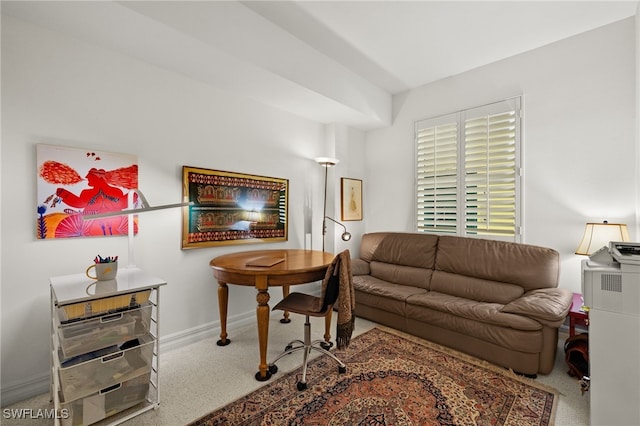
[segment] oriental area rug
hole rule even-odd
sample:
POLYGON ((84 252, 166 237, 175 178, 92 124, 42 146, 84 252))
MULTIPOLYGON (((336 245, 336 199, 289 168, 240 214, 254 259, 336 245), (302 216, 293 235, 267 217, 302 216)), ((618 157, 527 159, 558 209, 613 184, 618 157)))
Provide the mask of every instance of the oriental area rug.
POLYGON ((273 376, 269 384, 195 421, 191 426, 234 425, 399 425, 552 425, 559 396, 555 390, 537 384, 532 380, 455 351, 391 329, 375 328, 354 338, 347 349, 335 353, 347 366, 347 373, 338 374, 337 364, 326 355, 311 360, 307 376, 308 390, 298 391, 296 385, 301 376, 301 368, 286 374, 273 376))

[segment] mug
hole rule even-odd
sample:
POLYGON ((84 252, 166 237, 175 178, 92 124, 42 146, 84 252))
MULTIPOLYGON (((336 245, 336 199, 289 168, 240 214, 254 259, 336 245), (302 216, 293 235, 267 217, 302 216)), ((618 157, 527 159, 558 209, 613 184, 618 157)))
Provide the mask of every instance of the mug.
POLYGON ((117 272, 118 262, 110 262, 108 263, 97 263, 93 264, 87 268, 86 273, 87 277, 96 280, 100 281, 115 280, 117 272), (90 270, 95 267, 95 276, 90 275, 90 270))

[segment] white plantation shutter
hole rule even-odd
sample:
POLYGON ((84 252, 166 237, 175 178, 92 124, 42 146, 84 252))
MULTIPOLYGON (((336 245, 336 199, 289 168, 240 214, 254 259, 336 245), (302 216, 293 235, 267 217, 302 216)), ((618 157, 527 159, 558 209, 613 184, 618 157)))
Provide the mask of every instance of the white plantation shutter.
POLYGON ((422 231, 435 231, 455 234, 457 230, 457 222, 458 152, 457 148, 458 128, 455 116, 447 116, 435 121, 430 119, 428 126, 422 129, 419 125, 416 129, 417 139, 417 219, 418 229, 422 231))
POLYGON ((416 224, 419 231, 486 237, 519 242, 520 232, 519 215, 520 185, 519 181, 520 107, 520 98, 505 101, 432 119, 416 122, 416 181, 417 187, 416 224))

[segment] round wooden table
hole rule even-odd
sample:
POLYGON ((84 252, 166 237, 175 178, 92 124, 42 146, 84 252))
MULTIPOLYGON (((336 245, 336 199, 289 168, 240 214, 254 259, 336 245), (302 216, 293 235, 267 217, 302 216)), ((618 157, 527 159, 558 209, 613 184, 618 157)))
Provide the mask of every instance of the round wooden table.
MULTIPOLYGON (((256 311, 258 331, 260 358, 259 370, 255 376, 258 381, 265 381, 271 377, 266 360, 270 308, 268 303, 270 298, 268 291, 269 286, 281 286, 285 298, 289 293, 289 286, 322 280, 328 267, 335 256, 328 252, 298 249, 273 249, 249 251, 229 254, 216 257, 210 261, 210 265, 213 270, 214 276, 218 282, 218 298, 221 329, 220 340, 216 343, 222 347, 230 343, 226 330, 228 298, 228 284, 248 286, 254 286, 258 292, 256 298, 258 306, 256 311)), ((330 339, 329 330, 329 324, 326 324, 325 339, 330 339)), ((285 312, 284 317, 280 322, 289 322, 289 313, 285 312)))

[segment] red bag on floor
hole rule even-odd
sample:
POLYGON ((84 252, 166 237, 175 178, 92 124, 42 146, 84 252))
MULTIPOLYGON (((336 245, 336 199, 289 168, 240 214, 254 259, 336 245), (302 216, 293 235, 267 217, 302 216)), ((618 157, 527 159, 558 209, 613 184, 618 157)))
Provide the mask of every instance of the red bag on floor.
POLYGON ((569 368, 568 374, 579 379, 589 376, 589 361, 588 338, 588 334, 582 333, 569 337, 565 342, 564 348, 565 352, 565 360, 569 368))

